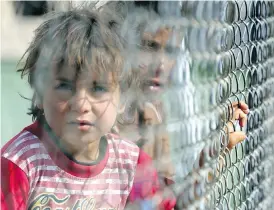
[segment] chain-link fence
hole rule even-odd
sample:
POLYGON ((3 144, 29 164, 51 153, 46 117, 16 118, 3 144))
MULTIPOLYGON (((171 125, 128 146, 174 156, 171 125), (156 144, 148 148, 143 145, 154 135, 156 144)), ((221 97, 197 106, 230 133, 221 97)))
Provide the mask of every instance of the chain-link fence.
POLYGON ((185 50, 188 54, 189 63, 185 58, 181 58, 183 69, 179 64, 175 70, 174 88, 166 95, 166 105, 169 118, 168 127, 172 143, 172 149, 173 159, 176 164, 176 191, 179 209, 273 209, 273 178, 274 114, 274 24, 274 1, 184 1, 182 2, 162 2, 158 6, 165 15, 176 14, 178 18, 183 15, 189 23, 184 29, 185 41, 185 50), (229 139, 228 124, 232 122, 233 110, 233 104, 236 100, 239 104, 241 100, 248 104, 250 111, 247 117, 247 125, 241 129, 239 125, 234 124, 234 130, 244 129, 248 137, 231 151, 227 147, 229 139))
MULTIPOLYGON (((167 125, 170 136, 173 162, 176 167, 174 192, 177 196, 177 209, 245 209, 272 209, 272 199, 274 195, 272 188, 274 181, 272 166, 274 162, 274 68, 274 1, 176 1, 172 2, 160 1, 157 6, 160 14, 168 20, 172 16, 173 27, 178 22, 176 29, 182 37, 183 41, 173 74, 173 87, 166 93, 164 102, 166 106, 167 116, 167 125), (242 128, 237 124, 233 124, 234 130, 242 130, 246 132, 247 138, 231 150, 227 149, 230 134, 227 128, 232 121, 235 101, 239 103, 243 101, 248 104, 250 110, 247 121, 247 125, 242 128)), ((162 24, 155 24, 156 28, 162 24)))

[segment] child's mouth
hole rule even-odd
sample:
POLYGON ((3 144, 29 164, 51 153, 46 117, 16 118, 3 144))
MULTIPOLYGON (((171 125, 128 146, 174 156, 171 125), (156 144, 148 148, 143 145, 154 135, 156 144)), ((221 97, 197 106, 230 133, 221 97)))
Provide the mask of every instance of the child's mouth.
POLYGON ((88 122, 90 121, 86 121, 78 120, 80 121, 76 120, 78 121, 73 121, 69 123, 69 124, 78 126, 78 129, 82 131, 88 131, 90 128, 95 126, 94 123, 88 122))
POLYGON ((157 91, 159 91, 163 89, 164 85, 159 79, 153 79, 146 81, 144 84, 144 90, 157 91))

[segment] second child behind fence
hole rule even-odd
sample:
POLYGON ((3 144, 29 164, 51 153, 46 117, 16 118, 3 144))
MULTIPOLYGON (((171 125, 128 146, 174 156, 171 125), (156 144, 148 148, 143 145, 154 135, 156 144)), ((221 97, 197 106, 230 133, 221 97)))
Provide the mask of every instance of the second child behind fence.
MULTIPOLYGON (((172 26, 165 24, 164 20, 159 13, 155 4, 158 2, 138 1, 134 2, 115 2, 117 8, 121 10, 122 5, 126 8, 133 9, 128 11, 125 24, 126 28, 131 25, 135 29, 134 34, 128 35, 130 40, 135 35, 137 44, 140 49, 137 54, 133 54, 133 62, 135 65, 133 71, 141 80, 139 86, 139 90, 141 97, 137 97, 132 106, 128 106, 132 109, 131 120, 128 126, 118 125, 117 129, 122 136, 131 136, 137 139, 131 139, 137 141, 141 148, 155 160, 159 165, 156 169, 165 177, 171 179, 174 174, 174 167, 172 167, 169 135, 164 130, 165 118, 165 111, 163 108, 163 101, 162 96, 165 90, 175 85, 171 78, 173 72, 178 71, 176 64, 176 57, 181 49, 181 44, 184 40, 183 35, 179 33, 179 30, 172 29, 172 26), (142 101, 138 98, 144 98, 142 101)), ((229 134, 228 148, 231 149, 246 138, 246 134, 241 131, 235 131, 233 125, 237 120, 242 128, 246 125, 247 115, 249 111, 248 106, 245 102, 241 101, 232 103, 230 109, 232 117, 232 121, 222 129, 229 134)), ((203 162, 203 153, 200 157, 200 162, 203 162)))
MULTIPOLYGON (((127 136, 136 137, 134 139, 143 150, 152 157, 159 176, 164 178, 167 186, 176 187, 176 183, 172 185, 175 181, 174 176, 178 176, 182 181, 184 177, 180 177, 180 167, 177 166, 181 164, 179 160, 172 161, 171 156, 173 151, 171 151, 171 142, 168 134, 165 130, 165 111, 162 109, 163 103, 161 96, 165 90, 173 85, 170 77, 176 69, 176 56, 172 56, 180 50, 181 37, 178 36, 178 31, 174 30, 170 26, 166 25, 155 7, 150 6, 148 2, 139 2, 135 3, 129 2, 135 5, 132 10, 128 12, 126 19, 128 25, 135 26, 136 32, 128 38, 132 38, 135 34, 140 49, 138 55, 134 54, 135 68, 133 71, 140 75, 142 79, 140 83, 140 95, 144 96, 145 100, 141 101, 141 97, 137 97, 133 104, 129 106, 131 117, 129 125, 125 126, 118 124, 117 129, 121 136, 127 136), (140 8, 136 9, 136 3, 140 8), (137 15, 142 13, 142 17, 137 15), (174 42, 171 40, 177 40, 174 42)), ((245 132, 234 130, 234 123, 239 122, 240 127, 246 126, 247 116, 249 112, 248 106, 244 101, 232 103, 230 108, 232 119, 223 129, 224 133, 230 136, 227 147, 231 149, 246 138, 245 132)), ((206 147, 201 149, 197 152, 197 158, 187 163, 195 172, 195 167, 204 167, 206 147)), ((220 159, 216 164, 221 169, 224 164, 224 158, 220 159)), ((212 179, 210 173, 208 179, 212 179)), ((178 200, 177 204, 183 201, 178 200)), ((182 141, 187 140, 182 137, 182 141)), ((151 5, 156 2, 150 2, 151 5)))

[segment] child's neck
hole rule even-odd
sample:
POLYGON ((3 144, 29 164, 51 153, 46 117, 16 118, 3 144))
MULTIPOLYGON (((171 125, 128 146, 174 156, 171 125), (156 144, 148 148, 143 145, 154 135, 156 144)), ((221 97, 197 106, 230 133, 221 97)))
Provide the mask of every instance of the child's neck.
POLYGON ((62 142, 60 142, 61 144, 58 145, 59 147, 68 158, 77 163, 83 165, 94 165, 100 162, 105 156, 108 143, 107 142, 106 138, 103 136, 100 140, 96 141, 93 142, 88 144, 87 147, 80 149, 82 150, 76 150, 72 151, 61 149, 66 147, 62 146, 62 142))
POLYGON ((44 126, 44 127, 48 133, 51 137, 51 138, 54 142, 67 157, 73 161, 86 165, 93 164, 95 160, 97 163, 97 159, 99 162, 100 160, 104 155, 106 147, 106 143, 104 137, 103 138, 102 136, 103 140, 94 141, 88 144, 86 147, 82 148, 76 148, 78 149, 69 146, 66 142, 62 141, 62 139, 58 138, 47 123, 45 121, 44 126))
POLYGON ((99 147, 100 141, 95 141, 93 142, 88 144, 87 147, 84 148, 79 151, 73 153, 72 155, 73 159, 74 159, 78 162, 87 163, 98 160, 99 155, 99 147))

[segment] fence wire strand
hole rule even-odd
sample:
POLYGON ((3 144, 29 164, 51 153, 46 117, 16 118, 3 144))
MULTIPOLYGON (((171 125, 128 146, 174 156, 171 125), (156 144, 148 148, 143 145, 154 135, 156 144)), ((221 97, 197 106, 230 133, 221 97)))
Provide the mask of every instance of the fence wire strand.
MULTIPOLYGON (((184 65, 184 69, 178 67, 175 69, 174 86, 166 96, 165 101, 167 101, 168 129, 172 143, 173 160, 176 164, 176 185, 175 190, 179 209, 242 209, 246 210, 257 209, 273 209, 273 187, 274 181, 273 171, 274 157, 274 114, 274 1, 185 1, 174 3, 162 2, 159 6, 166 15, 172 14, 181 15, 190 22, 185 29, 185 44, 189 62, 184 65), (233 125, 235 130, 242 130, 246 132, 247 138, 230 151, 227 147, 230 133, 225 129, 232 120, 233 104, 236 100, 238 104, 242 101, 248 104, 250 110, 246 126, 242 128, 237 124, 233 125), (199 159, 199 153, 203 157, 203 161, 197 164, 193 161, 199 159)), ((185 58, 180 57, 178 61, 184 62, 185 58)))

